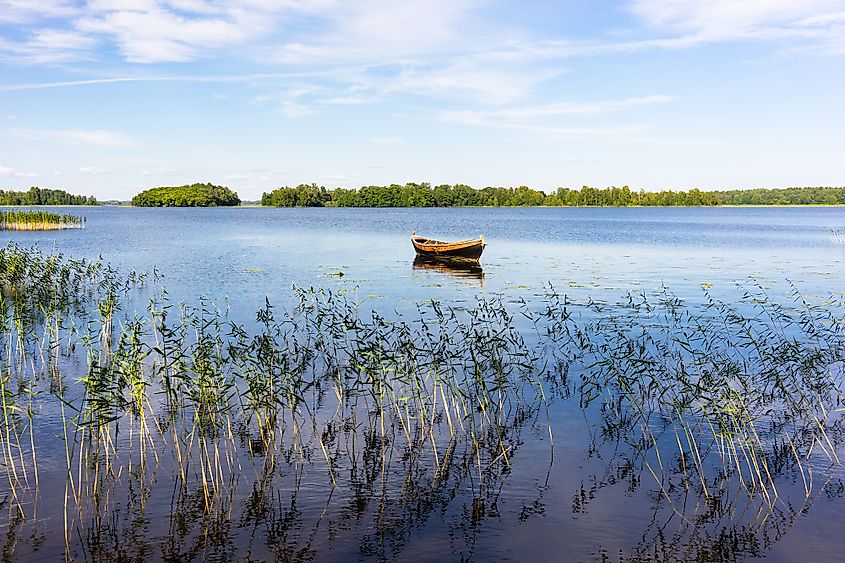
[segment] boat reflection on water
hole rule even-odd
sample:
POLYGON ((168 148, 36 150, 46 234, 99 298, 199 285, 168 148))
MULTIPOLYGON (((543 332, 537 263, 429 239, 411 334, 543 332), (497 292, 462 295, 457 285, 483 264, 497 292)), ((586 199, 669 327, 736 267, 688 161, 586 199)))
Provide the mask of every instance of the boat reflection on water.
POLYGON ((483 287, 484 270, 477 260, 471 260, 456 258, 433 258, 417 255, 413 262, 413 270, 431 270, 450 275, 458 278, 479 280, 483 287))

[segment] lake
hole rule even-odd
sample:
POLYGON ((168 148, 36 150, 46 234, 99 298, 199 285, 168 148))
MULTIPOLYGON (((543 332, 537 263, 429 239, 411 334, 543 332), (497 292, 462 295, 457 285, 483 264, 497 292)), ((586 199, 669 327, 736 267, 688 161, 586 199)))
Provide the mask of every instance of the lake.
MULTIPOLYGON (((35 414, 4 439, 5 455, 29 467, 37 450, 38 486, 14 474, 0 484, 8 515, 2 521, 4 555, 25 560, 298 560, 732 561, 764 556, 774 561, 837 560, 845 545, 840 529, 845 506, 841 393, 845 243, 832 234, 845 228, 845 208, 232 209, 159 209, 94 207, 60 209, 87 217, 85 230, 4 233, 5 240, 72 258, 101 259, 123 273, 149 271, 145 287, 126 291, 113 342, 133 316, 143 317, 159 286, 166 289, 174 318, 181 302, 204 309, 186 320, 185 347, 212 333, 208 350, 225 350, 237 332, 210 322, 213 308, 251 337, 265 326, 255 313, 269 301, 279 322, 275 336, 286 357, 309 365, 300 374, 271 436, 236 398, 220 433, 205 435, 195 419, 174 423, 157 382, 148 375, 148 423, 123 412, 103 425, 96 452, 80 437, 92 428, 82 377, 101 348, 85 339, 85 313, 67 330, 59 375, 37 367, 18 367, 18 388, 40 386, 28 403, 35 414), (477 269, 416 265, 409 237, 413 232, 445 240, 484 235, 488 245, 477 269), (364 385, 341 381, 347 371, 382 379, 364 385), (390 383, 408 375, 412 363, 425 381, 390 383), (435 354, 443 335, 462 335, 435 354), (354 323, 342 307, 367 321, 350 329, 354 323), (69 435, 79 454, 68 454, 69 435)), ((254 348, 241 358, 225 357, 226 374, 252 369, 241 362, 254 348)), ((223 393, 246 396, 251 383, 244 377, 223 393)), ((195 345, 190 373, 199 373, 195 345)), ((154 349, 153 330, 141 338, 154 349)))
POLYGON ((703 282, 730 292, 735 282, 750 277, 775 284, 787 279, 800 283, 805 291, 834 290, 843 273, 843 246, 831 240, 831 230, 845 227, 845 211, 838 208, 732 208, 544 209, 264 209, 260 208, 166 209, 98 207, 61 209, 86 216, 89 224, 84 232, 15 233, 6 237, 22 245, 34 244, 78 257, 103 257, 120 269, 152 270, 155 266, 166 276, 168 290, 187 300, 201 294, 217 297, 225 295, 251 309, 267 295, 273 301, 286 301, 292 284, 357 290, 361 298, 386 299, 390 304, 427 299, 466 299, 478 294, 529 294, 549 283, 569 293, 613 300, 629 290, 652 289, 664 283, 681 296, 698 299, 703 282), (413 252, 408 238, 413 231, 447 241, 483 234, 489 243, 482 260, 483 284, 413 268, 413 252))

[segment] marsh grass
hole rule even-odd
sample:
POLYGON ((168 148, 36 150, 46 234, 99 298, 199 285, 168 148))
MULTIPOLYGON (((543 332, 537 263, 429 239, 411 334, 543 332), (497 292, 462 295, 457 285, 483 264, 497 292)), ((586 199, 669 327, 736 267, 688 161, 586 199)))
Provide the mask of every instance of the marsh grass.
MULTIPOLYGON (((156 290, 145 313, 127 313, 124 306, 147 276, 132 273, 124 279, 106 265, 10 246, 0 249, 0 312, 3 316, 0 448, 8 505, 20 521, 31 517, 39 487, 37 424, 48 407, 60 413, 66 470, 65 526, 68 551, 76 528, 89 516, 112 513, 128 475, 142 498, 164 482, 172 483, 174 503, 203 521, 201 536, 210 542, 228 521, 238 483, 249 473, 256 484, 246 503, 283 528, 285 517, 267 506, 267 498, 289 476, 323 473, 328 497, 349 495, 353 513, 378 504, 380 540, 365 548, 389 559, 415 524, 448 504, 459 489, 473 491, 466 513, 467 542, 472 543, 482 520, 497 513, 497 500, 527 429, 548 436, 550 464, 554 447, 552 402, 575 399, 591 422, 588 458, 610 443, 607 473, 574 497, 573 510, 584 510, 598 492, 623 479, 632 491, 650 481, 666 504, 688 524, 707 507, 755 503, 765 515, 784 510, 777 483, 784 476, 801 481, 807 499, 819 491, 811 461, 821 458, 836 466, 843 433, 841 412, 845 304, 831 296, 824 305, 808 303, 795 288, 788 303, 778 303, 751 281, 732 305, 704 293, 703 307, 689 307, 668 290, 630 295, 614 306, 593 302, 576 304, 550 286, 539 301, 484 299, 460 308, 433 302, 418 304, 415 315, 382 315, 332 291, 295 287, 289 309, 266 302, 249 325, 236 323, 206 298, 194 306, 172 303, 165 290, 156 290)), ((187 531, 172 531, 187 542, 187 531)))
POLYGON ((9 211, 0 211, 0 230, 39 231, 84 228, 86 218, 69 214, 61 214, 47 211, 35 210, 9 211))

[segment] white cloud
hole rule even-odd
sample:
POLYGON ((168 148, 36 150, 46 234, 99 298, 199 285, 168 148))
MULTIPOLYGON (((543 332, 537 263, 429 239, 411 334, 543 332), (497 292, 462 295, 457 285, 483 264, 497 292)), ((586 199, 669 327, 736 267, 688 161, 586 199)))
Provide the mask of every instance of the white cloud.
MULTIPOLYGON (((424 95, 440 96, 454 86, 460 72, 465 73, 460 88, 482 101, 501 103, 531 90, 532 84, 522 86, 526 77, 537 76, 534 84, 560 72, 559 68, 523 69, 522 74, 507 66, 534 61, 559 61, 567 57, 655 48, 680 48, 707 42, 742 39, 785 39, 820 48, 839 49, 845 42, 845 2, 837 0, 631 0, 628 9, 650 29, 634 31, 643 37, 624 42, 567 42, 563 38, 515 43, 513 37, 525 37, 507 21, 492 25, 484 10, 488 0, 425 0, 404 3, 391 0, 362 0, 355 2, 327 0, 91 0, 83 5, 69 0, 0 0, 0 20, 36 22, 51 26, 62 23, 64 28, 36 28, 23 44, 0 39, 0 49, 19 62, 51 63, 93 58, 95 46, 108 42, 115 44, 126 60, 137 63, 182 62, 219 57, 220 50, 236 48, 240 57, 293 65, 404 65, 392 85, 395 90, 415 89, 424 95), (668 37, 651 37, 653 31, 672 34, 668 37)), ((374 97, 327 94, 324 103, 343 104, 364 103, 374 97)), ((285 113, 302 114, 298 108, 285 113)))
POLYGON ((327 3, 323 2, 277 2, 254 0, 176 0, 164 1, 142 0, 97 0, 88 3, 86 14, 73 22, 75 28, 84 32, 112 38, 128 61, 138 63, 183 62, 211 57, 215 51, 228 47, 250 45, 262 38, 278 32, 285 19, 327 3))
POLYGON ((651 25, 664 28, 692 31, 715 37, 732 37, 752 33, 762 28, 794 24, 798 21, 808 18, 817 18, 831 10, 841 10, 843 2, 839 0, 678 0, 633 0, 631 7, 632 11, 651 25))
POLYGON ((374 137, 369 139, 371 143, 382 144, 401 144, 405 142, 404 138, 398 137, 374 137))
POLYGON ((506 129, 571 137, 600 136, 622 137, 638 134, 643 131, 643 127, 638 125, 631 125, 600 127, 577 127, 573 126, 540 124, 532 122, 512 122, 483 119, 472 116, 462 116, 454 114, 443 114, 438 118, 442 121, 487 128, 506 129))
POLYGON ((521 98, 535 89, 538 84, 560 75, 562 71, 558 69, 544 69, 529 65, 518 67, 510 65, 492 65, 486 61, 473 58, 460 58, 452 61, 440 61, 434 64, 420 65, 405 65, 397 75, 385 79, 382 84, 375 83, 374 87, 388 93, 400 92, 431 97, 471 100, 486 104, 502 104, 521 98))
POLYGON ((286 117, 294 119, 310 116, 318 113, 314 108, 304 104, 290 101, 281 102, 278 108, 279 113, 286 117))
POLYGON ((813 45, 817 47, 842 45, 841 37, 845 30, 845 2, 840 0, 634 0, 631 5, 631 11, 653 28, 683 34, 693 42, 711 42, 756 39, 761 40, 779 40, 813 45))
POLYGON ((328 174, 324 175, 320 175, 317 179, 330 182, 339 182, 349 180, 350 178, 349 176, 342 174, 328 174))
POLYGON ((159 169, 148 170, 144 170, 140 173, 146 177, 167 177, 178 176, 182 174, 182 171, 176 168, 157 168, 159 169))
POLYGON ((73 0, 0 0, 0 22, 13 23, 17 24, 28 23, 43 19, 65 18, 78 14, 80 10, 73 0))
POLYGON ((83 175, 97 175, 104 174, 110 172, 107 170, 98 168, 94 166, 86 166, 84 167, 80 167, 76 172, 76 174, 83 175))
POLYGON ((592 115, 636 107, 670 102, 676 100, 672 96, 661 95, 648 96, 614 100, 603 100, 584 102, 561 102, 539 105, 483 110, 446 111, 441 114, 442 120, 467 123, 473 123, 493 121, 506 122, 520 122, 535 119, 569 115, 592 115))
POLYGON ((346 106, 367 104, 380 99, 375 97, 344 95, 340 95, 338 96, 319 99, 318 98, 317 103, 328 105, 337 105, 346 106))
POLYGON ((9 132, 24 138, 31 139, 66 142, 93 145, 103 147, 116 147, 129 146, 137 144, 132 138, 122 133, 100 130, 77 129, 59 130, 14 129, 9 132))
POLYGON ((15 169, 11 167, 7 166, 0 165, 0 176, 8 176, 18 178, 22 178, 35 177, 39 175, 36 173, 26 172, 22 172, 15 169))
POLYGON ((93 57, 93 50, 97 43, 96 39, 82 33, 57 29, 44 28, 32 32, 25 42, 13 42, 0 38, 0 59, 17 64, 49 64, 89 59, 93 57))
POLYGON ((284 116, 292 119, 301 118, 317 114, 317 109, 308 103, 303 101, 304 98, 312 98, 314 94, 319 94, 325 91, 324 87, 313 86, 304 84, 300 84, 290 86, 282 91, 259 95, 252 98, 251 102, 256 105, 268 105, 275 106, 278 112, 284 116))
POLYGON ((91 0, 83 5, 71 0, 0 0, 0 21, 28 25, 34 30, 31 39, 22 44, 0 39, 0 50, 18 56, 19 62, 40 63, 63 62, 90 58, 89 48, 100 39, 108 39, 116 45, 126 60, 137 63, 182 62, 211 57, 216 50, 227 47, 250 45, 262 38, 277 32, 285 20, 297 15, 325 10, 334 3, 321 1, 217 0, 91 0))
POLYGON ((559 102, 539 105, 499 108, 484 110, 462 110, 441 112, 438 117, 440 121, 478 127, 482 127, 517 130, 567 136, 623 136, 635 134, 641 131, 642 127, 634 125, 592 126, 574 126, 570 123, 563 122, 558 118, 575 117, 587 117, 639 107, 665 103, 673 101, 673 97, 662 95, 647 96, 613 100, 602 100, 583 102, 559 102))
MULTIPOLYGON (((275 52, 274 59, 284 63, 317 63, 322 62, 354 64, 405 60, 410 57, 453 52, 460 46, 461 50, 479 46, 484 40, 467 32, 472 28, 472 13, 483 4, 477 0, 424 0, 413 2, 396 2, 392 0, 364 0, 326 5, 313 13, 324 29, 324 33, 314 35, 318 40, 301 38, 287 43, 275 52)), ((487 41, 494 42, 496 38, 490 37, 487 41)))
POLYGON ((234 83, 258 83, 263 81, 279 79, 293 79, 323 76, 326 72, 297 72, 295 73, 269 73, 202 75, 141 76, 122 77, 54 82, 30 83, 24 83, 5 85, 0 86, 0 92, 8 92, 98 85, 107 84, 141 82, 174 82, 221 83, 225 84, 234 83))
POLYGON ((836 24, 845 23, 845 10, 842 11, 825 13, 821 14, 816 14, 805 18, 797 22, 798 25, 805 26, 826 26, 832 24, 836 24))
POLYGON ((240 181, 244 180, 249 179, 249 176, 245 175, 237 174, 228 174, 224 176, 224 180, 227 181, 240 181))

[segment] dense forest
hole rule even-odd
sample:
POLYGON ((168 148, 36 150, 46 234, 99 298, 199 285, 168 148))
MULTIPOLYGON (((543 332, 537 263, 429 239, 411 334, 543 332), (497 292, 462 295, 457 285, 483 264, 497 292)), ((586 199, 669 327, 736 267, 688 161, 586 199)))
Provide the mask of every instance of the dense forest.
POLYGON ((729 205, 845 205, 845 187, 793 187, 780 189, 758 189, 715 192, 719 198, 721 204, 729 205))
POLYGON ((197 183, 190 185, 171 187, 157 187, 146 190, 133 197, 131 201, 132 206, 151 207, 201 207, 234 206, 240 205, 241 201, 236 193, 224 186, 217 186, 210 183, 197 183))
POLYGON ((262 195, 261 203, 265 206, 288 207, 317 207, 326 206, 349 207, 418 207, 519 206, 703 206, 726 205, 827 205, 845 204, 845 188, 823 187, 713 191, 698 190, 649 192, 632 190, 627 186, 600 189, 584 186, 580 189, 560 188, 550 194, 523 186, 515 188, 491 187, 476 189, 463 184, 431 186, 427 183, 408 183, 403 185, 395 184, 387 186, 364 186, 359 189, 337 188, 333 190, 314 184, 304 184, 294 187, 282 187, 262 195))
POLYGON ((41 188, 33 186, 27 191, 8 191, 0 190, 0 205, 8 206, 15 205, 98 205, 98 201, 92 196, 74 195, 62 190, 54 189, 41 188))

